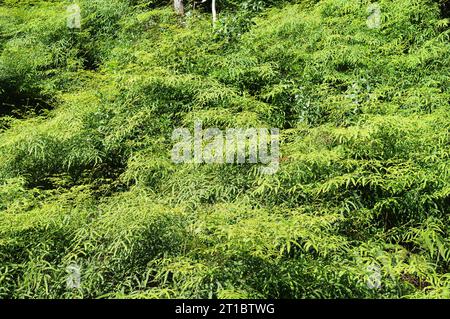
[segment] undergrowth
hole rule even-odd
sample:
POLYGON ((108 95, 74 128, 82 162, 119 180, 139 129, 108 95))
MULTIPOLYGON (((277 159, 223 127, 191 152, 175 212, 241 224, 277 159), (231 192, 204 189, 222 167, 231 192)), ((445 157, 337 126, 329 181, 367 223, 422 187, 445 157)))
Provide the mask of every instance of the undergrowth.
POLYGON ((450 298, 450 153, 450 54, 448 4, 444 1, 418 0, 380 0, 381 22, 379 29, 366 26, 368 0, 280 1, 219 1, 219 20, 214 27, 207 9, 187 3, 188 12, 185 17, 176 16, 165 1, 79 0, 83 22, 80 31, 66 27, 66 1, 5 0, 0 6, 0 298, 450 298), (253 165, 175 165, 170 158, 172 129, 182 126, 192 128, 195 120, 202 119, 204 127, 279 127, 282 135, 280 170, 274 175, 261 175, 253 165), (81 270, 81 286, 75 290, 66 288, 67 265, 78 264, 81 270), (378 269, 381 285, 372 288, 373 269, 378 269))

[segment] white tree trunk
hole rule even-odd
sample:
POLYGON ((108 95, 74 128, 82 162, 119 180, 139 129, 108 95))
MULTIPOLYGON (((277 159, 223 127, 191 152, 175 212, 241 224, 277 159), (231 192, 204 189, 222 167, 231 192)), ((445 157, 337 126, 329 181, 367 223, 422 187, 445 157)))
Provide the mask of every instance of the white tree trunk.
POLYGON ((174 0, 174 8, 176 13, 180 15, 184 15, 184 7, 183 0, 174 0))
POLYGON ((216 0, 212 0, 212 12, 213 20, 213 24, 214 26, 217 20, 216 2, 216 0))

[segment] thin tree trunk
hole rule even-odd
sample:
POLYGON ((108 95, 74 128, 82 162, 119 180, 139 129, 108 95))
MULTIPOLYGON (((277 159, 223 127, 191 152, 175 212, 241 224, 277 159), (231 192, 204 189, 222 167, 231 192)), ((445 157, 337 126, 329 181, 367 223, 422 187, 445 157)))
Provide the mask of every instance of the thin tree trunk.
POLYGON ((176 13, 180 15, 184 15, 184 7, 183 0, 174 0, 174 8, 176 13))
POLYGON ((216 2, 216 0, 212 0, 212 10, 213 20, 213 24, 214 26, 217 20, 216 2))

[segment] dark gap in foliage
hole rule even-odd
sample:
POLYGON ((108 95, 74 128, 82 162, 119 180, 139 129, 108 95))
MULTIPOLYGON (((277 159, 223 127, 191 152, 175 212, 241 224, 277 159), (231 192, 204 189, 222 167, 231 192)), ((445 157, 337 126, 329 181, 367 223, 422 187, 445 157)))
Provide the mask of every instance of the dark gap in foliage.
POLYGON ((338 72, 342 72, 344 73, 352 70, 353 68, 351 64, 347 62, 341 62, 337 64, 335 68, 338 72))
POLYGON ((29 117, 42 115, 53 108, 51 102, 51 98, 44 96, 38 95, 40 94, 34 92, 22 93, 12 90, 14 91, 4 92, 0 97, 1 104, 0 111, 0 117, 9 116, 19 119, 29 118, 29 117))
MULTIPOLYGON (((192 8, 203 12, 211 12, 212 8, 212 2, 209 1, 203 2, 200 0, 196 1, 193 1, 192 6, 192 8)), ((218 7, 217 9, 219 9, 218 7)))
POLYGON ((97 71, 101 64, 101 61, 93 54, 89 52, 85 52, 84 55, 81 56, 83 63, 83 69, 89 71, 97 71))
POLYGON ((87 181, 84 181, 83 184, 90 182, 95 195, 99 197, 110 196, 114 194, 114 193, 128 191, 131 185, 125 183, 121 181, 120 176, 126 171, 127 167, 127 162, 128 161, 124 160, 116 163, 109 161, 104 163, 95 171, 87 177, 87 181))
POLYGON ((121 182, 119 177, 126 171, 126 163, 114 163, 110 161, 106 161, 95 168, 89 167, 78 167, 67 172, 55 172, 42 176, 31 176, 25 186, 29 189, 36 188, 42 190, 65 189, 71 189, 72 187, 84 185, 89 185, 94 194, 99 197, 112 195, 113 193, 125 191, 129 190, 129 185, 121 182))
POLYGON ((82 69, 89 71, 97 71, 102 62, 98 52, 98 44, 100 41, 92 37, 91 41, 86 42, 86 40, 77 30, 73 30, 71 34, 70 41, 70 47, 76 49, 76 58, 80 60, 82 64, 82 69))
POLYGON ((130 6, 135 6, 141 8, 151 9, 155 9, 159 7, 162 7, 167 6, 171 4, 171 2, 166 0, 155 0, 151 1, 145 0, 130 0, 128 1, 130 6))
POLYGON ((442 0, 444 1, 441 1, 440 6, 441 17, 444 18, 450 18, 450 1, 446 0, 442 0))

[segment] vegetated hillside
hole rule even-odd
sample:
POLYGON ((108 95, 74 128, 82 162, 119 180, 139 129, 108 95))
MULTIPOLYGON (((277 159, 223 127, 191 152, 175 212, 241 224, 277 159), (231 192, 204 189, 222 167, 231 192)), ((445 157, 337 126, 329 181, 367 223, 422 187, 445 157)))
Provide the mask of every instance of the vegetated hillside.
POLYGON ((381 15, 379 28, 367 26, 369 0, 280 1, 219 1, 219 20, 213 29, 208 8, 186 3, 186 17, 175 15, 169 1, 81 0, 82 24, 80 31, 66 27, 66 1, 3 0, 0 7, 0 295, 4 298, 269 298, 344 298, 450 297, 450 85, 450 36, 448 2, 427 0, 378 0, 381 15), (178 127, 193 129, 195 119, 202 119, 204 127, 278 127, 282 134, 280 171, 273 175, 260 175, 257 165, 177 165, 171 162, 172 130, 178 127), (66 288, 69 264, 80 267, 81 287, 66 288))

